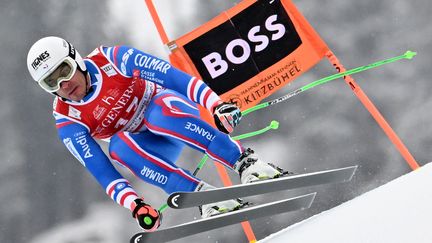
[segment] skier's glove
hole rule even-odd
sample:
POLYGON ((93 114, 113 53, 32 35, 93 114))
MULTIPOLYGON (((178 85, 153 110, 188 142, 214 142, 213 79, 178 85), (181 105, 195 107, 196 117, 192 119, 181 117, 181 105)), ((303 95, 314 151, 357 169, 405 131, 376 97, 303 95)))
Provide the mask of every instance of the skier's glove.
POLYGON ((162 215, 160 212, 144 202, 142 198, 137 198, 132 205, 132 215, 137 221, 139 225, 144 231, 151 232, 155 231, 160 225, 162 220, 162 215))
POLYGON ((215 107, 213 111, 213 115, 215 123, 218 129, 223 132, 228 134, 232 132, 235 126, 239 124, 242 115, 240 110, 235 104, 224 102, 222 102, 215 107))

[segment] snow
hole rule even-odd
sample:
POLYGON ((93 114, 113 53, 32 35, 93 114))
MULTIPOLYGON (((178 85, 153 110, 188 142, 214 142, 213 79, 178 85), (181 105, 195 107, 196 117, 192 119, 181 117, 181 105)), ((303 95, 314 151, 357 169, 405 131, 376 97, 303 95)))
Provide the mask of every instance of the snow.
POLYGON ((432 162, 417 170, 400 177, 380 187, 336 207, 293 225, 258 242, 285 243, 306 243, 310 242, 331 243, 347 242, 354 243, 380 243, 384 242, 401 243, 412 242, 421 243, 432 242, 431 220, 432 216, 432 162))

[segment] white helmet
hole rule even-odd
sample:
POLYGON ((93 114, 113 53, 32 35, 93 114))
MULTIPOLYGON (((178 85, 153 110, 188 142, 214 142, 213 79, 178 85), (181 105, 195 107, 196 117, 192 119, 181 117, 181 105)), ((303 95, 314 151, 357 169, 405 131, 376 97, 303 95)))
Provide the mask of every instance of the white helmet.
POLYGON ((78 67, 82 72, 86 71, 85 63, 80 55, 70 43, 63 39, 58 37, 49 36, 41 39, 34 43, 30 49, 27 56, 27 67, 33 79, 45 90, 50 93, 57 92, 60 81, 55 88, 45 85, 44 79, 52 73, 65 61, 70 60, 74 68, 78 67))

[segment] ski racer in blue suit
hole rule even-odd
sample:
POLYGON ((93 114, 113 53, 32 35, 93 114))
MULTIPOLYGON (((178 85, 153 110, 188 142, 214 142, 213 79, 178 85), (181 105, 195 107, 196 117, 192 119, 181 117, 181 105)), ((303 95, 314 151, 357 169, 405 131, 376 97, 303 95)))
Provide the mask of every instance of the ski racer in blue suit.
MULTIPOLYGON (((155 231, 161 223, 161 213, 145 202, 122 175, 114 167, 110 160, 118 162, 144 181, 159 187, 166 192, 207 190, 213 187, 185 170, 177 166, 176 162, 185 145, 205 153, 214 160, 239 173, 242 183, 246 183, 265 178, 274 178, 281 175, 281 169, 261 161, 251 149, 246 149, 238 142, 231 139, 229 134, 240 121, 241 113, 236 105, 224 102, 201 80, 173 67, 167 62, 136 49, 127 46, 99 47, 83 59, 72 45, 62 38, 50 36, 40 39, 30 48, 27 58, 27 66, 32 77, 43 89, 54 96, 53 112, 59 137, 68 149, 76 158, 96 179, 110 197, 120 205, 132 211, 133 216, 144 230, 155 231), (217 129, 201 119, 197 105, 204 107, 213 115, 217 129), (109 155, 105 155, 96 140, 101 139, 109 142, 109 155)), ((235 199, 201 206, 202 217, 207 217, 223 212, 235 210, 242 207, 242 203, 235 199)))

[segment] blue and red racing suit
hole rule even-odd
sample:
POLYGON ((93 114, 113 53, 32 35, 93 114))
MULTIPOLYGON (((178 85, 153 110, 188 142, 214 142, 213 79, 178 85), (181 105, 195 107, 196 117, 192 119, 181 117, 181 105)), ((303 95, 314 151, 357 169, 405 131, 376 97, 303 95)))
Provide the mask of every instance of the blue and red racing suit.
POLYGON ((85 60, 91 87, 87 95, 79 102, 69 101, 58 97, 54 100, 53 111, 59 136, 69 150, 91 173, 114 201, 130 210, 131 203, 139 196, 130 184, 115 168, 95 139, 109 139, 109 152, 111 159, 126 167, 134 174, 143 180, 159 187, 168 193, 176 191, 193 191, 201 180, 175 165, 185 144, 205 153, 215 160, 231 168, 243 151, 242 146, 227 135, 214 128, 200 118, 197 103, 211 111, 214 106, 220 102, 220 98, 204 82, 173 67, 169 63, 133 48, 122 46, 98 47, 85 60))

